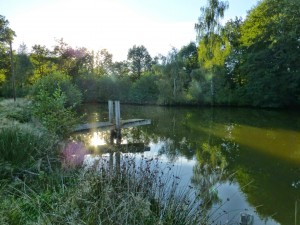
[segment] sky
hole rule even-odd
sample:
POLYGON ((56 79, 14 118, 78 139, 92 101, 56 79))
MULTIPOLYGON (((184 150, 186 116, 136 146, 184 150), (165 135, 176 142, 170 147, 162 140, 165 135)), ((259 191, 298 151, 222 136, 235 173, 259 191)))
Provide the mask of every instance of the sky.
MULTIPOLYGON (((21 43, 25 43, 29 50, 34 44, 46 45, 49 49, 53 49, 57 40, 62 38, 68 44, 74 48, 79 47, 86 47, 87 49, 97 51, 102 49, 106 49, 113 54, 114 61, 119 61, 126 60, 129 48, 131 48, 135 45, 144 45, 147 49, 152 57, 159 54, 166 55, 174 47, 178 49, 192 41, 196 41, 196 33, 193 26, 196 24, 200 15, 200 7, 207 5, 207 0, 0 0, 0 15, 4 16, 10 23, 10 28, 16 32, 17 37, 14 39, 13 48, 17 50, 21 43)), ((245 17, 248 10, 257 4, 258 0, 229 0, 229 8, 225 14, 225 20, 237 17, 245 17)))

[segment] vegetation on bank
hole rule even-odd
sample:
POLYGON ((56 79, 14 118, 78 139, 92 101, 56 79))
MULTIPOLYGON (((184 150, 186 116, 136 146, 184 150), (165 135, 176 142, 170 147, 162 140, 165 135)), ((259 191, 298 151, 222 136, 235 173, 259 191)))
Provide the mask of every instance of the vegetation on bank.
MULTIPOLYGON (((263 0, 249 12, 245 20, 237 18, 221 26, 217 21, 224 16, 227 6, 223 1, 209 1, 207 8, 203 8, 196 28, 199 35, 198 44, 191 43, 178 50, 172 49, 167 56, 159 56, 152 58, 144 46, 133 46, 128 52, 128 60, 121 62, 113 62, 111 54, 105 50, 95 53, 83 48, 73 48, 60 39, 52 50, 40 45, 33 46, 31 52, 27 51, 26 45, 21 45, 18 52, 11 52, 10 48, 15 34, 8 26, 8 21, 0 14, 0 97, 18 97, 17 101, 7 100, 0 101, 0 224, 170 224, 208 224, 208 219, 198 206, 202 203, 210 205, 212 199, 201 199, 201 194, 191 187, 182 192, 178 192, 179 182, 174 174, 164 175, 169 168, 160 168, 154 159, 143 159, 138 162, 134 159, 126 158, 121 164, 110 167, 110 163, 103 158, 88 168, 81 169, 84 147, 78 143, 64 141, 78 120, 74 111, 81 102, 103 102, 109 99, 118 99, 125 103, 173 105, 179 104, 278 107, 300 106, 300 69, 299 58, 300 2, 295 0, 263 0), (191 198, 194 194, 200 194, 200 199, 191 198), (26 96, 27 100, 18 98, 26 96)), ((219 166, 224 164, 221 158, 215 162, 219 166)), ((203 156, 198 155, 199 159, 204 158, 209 151, 204 151, 203 156)), ((218 156, 218 149, 213 150, 218 156)))
MULTIPOLYGON (((70 121, 62 120, 58 122, 56 118, 65 117, 66 112, 72 112, 68 107, 67 101, 66 94, 56 88, 53 93, 44 91, 37 95, 44 95, 43 99, 35 96, 34 100, 18 99, 15 103, 12 99, 0 101, 1 112, 0 143, 0 224, 7 224, 196 224, 208 222, 208 217, 202 216, 202 208, 198 206, 203 203, 199 194, 192 186, 180 186, 180 180, 172 171, 172 165, 162 166, 158 159, 148 159, 143 157, 139 159, 124 155, 119 164, 113 163, 105 156, 83 166, 83 158, 86 153, 85 146, 77 142, 61 139, 66 135, 61 133, 61 129, 67 132, 64 126, 70 126, 70 121), (52 111, 41 110, 41 108, 49 109, 49 106, 44 104, 45 98, 55 109, 55 118, 52 111), (42 111, 42 114, 36 113, 42 111)), ((77 120, 68 115, 69 120, 77 120)))
MULTIPOLYGON (((16 103, 12 99, 0 100, 0 175, 0 224, 190 224, 209 223, 211 215, 207 213, 206 206, 213 204, 214 199, 210 197, 210 189, 202 190, 180 183, 180 178, 172 171, 173 165, 161 164, 158 158, 133 158, 126 154, 121 157, 120 164, 113 163, 109 157, 102 157, 84 165, 84 157, 87 151, 83 144, 68 139, 72 125, 79 121, 74 112, 75 107, 79 105, 82 100, 79 96, 76 102, 73 97, 76 93, 80 96, 78 88, 73 85, 68 78, 52 80, 56 75, 42 77, 31 91, 32 95, 26 99, 17 98, 16 103)), ((110 153, 116 157, 121 153, 110 153)))
POLYGON ((30 52, 25 44, 21 45, 17 52, 13 52, 13 63, 15 70, 14 77, 11 73, 11 61, 9 55, 9 46, 15 34, 8 28, 9 22, 1 15, 0 64, 0 96, 7 97, 12 97, 16 91, 16 96, 23 96, 27 94, 31 86, 38 82, 40 78, 60 74, 61 76, 68 75, 71 83, 80 89, 86 102, 104 102, 110 99, 118 99, 125 103, 175 105, 182 104, 201 105, 251 106, 260 107, 300 107, 300 65, 298 61, 300 57, 299 15, 300 5, 298 0, 262 0, 249 12, 244 20, 240 18, 233 19, 223 25, 219 22, 226 13, 228 5, 225 1, 212 0, 203 8, 196 26, 198 37, 197 43, 190 43, 180 49, 173 49, 165 56, 159 55, 152 58, 144 46, 134 46, 129 49, 127 60, 119 62, 113 62, 113 55, 104 49, 97 52, 90 51, 85 48, 74 48, 70 46, 61 39, 52 50, 43 45, 34 45, 30 52), (14 92, 12 84, 17 88, 14 92))

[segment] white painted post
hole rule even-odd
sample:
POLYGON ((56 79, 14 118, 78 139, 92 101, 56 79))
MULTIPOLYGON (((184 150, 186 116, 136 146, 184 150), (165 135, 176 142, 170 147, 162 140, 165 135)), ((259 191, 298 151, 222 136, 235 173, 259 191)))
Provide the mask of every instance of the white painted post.
POLYGON ((113 113, 114 115, 113 108, 113 101, 111 100, 108 101, 109 115, 109 122, 112 123, 113 123, 113 113))

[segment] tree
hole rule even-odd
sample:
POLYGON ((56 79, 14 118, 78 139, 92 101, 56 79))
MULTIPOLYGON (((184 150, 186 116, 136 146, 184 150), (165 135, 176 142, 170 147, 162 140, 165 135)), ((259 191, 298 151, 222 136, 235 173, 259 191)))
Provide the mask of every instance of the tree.
POLYGON ((30 60, 34 68, 33 77, 30 78, 30 82, 33 83, 37 81, 38 79, 54 72, 57 68, 50 51, 45 45, 43 46, 39 45, 35 45, 32 47, 32 51, 30 55, 30 60))
POLYGON ((128 62, 126 61, 121 61, 119 62, 114 62, 112 66, 112 68, 113 72, 112 70, 113 75, 117 77, 118 78, 122 78, 128 75, 130 71, 129 72, 128 62))
POLYGON ((152 63, 152 59, 146 48, 143 45, 139 46, 134 45, 132 49, 131 47, 128 52, 127 59, 128 60, 131 74, 133 80, 135 80, 139 79, 142 73, 151 70, 152 63))
POLYGON ((230 45, 230 52, 228 56, 226 57, 225 61, 225 65, 227 77, 227 81, 231 89, 234 89, 244 85, 245 81, 244 75, 240 72, 239 67, 242 61, 241 57, 243 52, 240 41, 241 35, 241 27, 243 23, 243 22, 242 18, 235 18, 235 20, 229 20, 226 24, 222 32, 222 35, 225 36, 228 41, 230 45))
POLYGON ((181 61, 179 57, 178 50, 173 47, 166 58, 162 58, 162 65, 155 65, 154 69, 158 75, 160 79, 158 84, 159 92, 160 92, 159 101, 160 104, 169 104, 177 102, 178 103, 182 103, 184 99, 184 86, 186 79, 188 76, 182 60, 181 61))
POLYGON ((188 87, 191 81, 191 75, 192 71, 198 68, 199 68, 198 57, 197 47, 195 43, 193 42, 192 42, 187 45, 182 47, 178 53, 178 60, 182 62, 183 66, 183 68, 185 71, 187 75, 187 76, 184 81, 184 85, 185 89, 188 89, 188 87))
POLYGON ((300 53, 300 18, 299 14, 300 8, 300 2, 296 0, 264 0, 250 12, 247 18, 241 27, 241 34, 240 41, 242 52, 241 61, 238 68, 245 77, 245 83, 243 87, 244 97, 250 99, 250 104, 255 106, 274 107, 282 107, 300 105, 300 67, 299 63, 300 53))
POLYGON ((113 70, 113 60, 112 62, 113 55, 106 50, 107 49, 102 49, 102 50, 97 52, 96 55, 95 59, 94 72, 95 73, 98 75, 102 76, 105 75, 111 75, 113 70))
POLYGON ((32 75, 33 71, 33 66, 30 60, 27 50, 27 47, 24 43, 20 45, 16 56, 16 73, 17 83, 20 87, 24 87, 30 76, 32 75))
MULTIPOLYGON (((220 19, 224 17, 224 13, 228 6, 228 2, 216 0, 208 0, 208 6, 201 8, 201 14, 198 20, 198 22, 195 26, 195 28, 198 33, 198 38, 200 42, 199 47, 201 48, 202 45, 206 45, 207 50, 206 55, 207 59, 212 59, 214 56, 213 48, 215 47, 215 38, 220 32, 221 28, 220 19)), ((214 105, 214 91, 215 93, 214 86, 214 67, 210 67, 212 68, 208 68, 208 71, 211 75, 211 104, 214 105)), ((201 58, 199 54, 199 61, 201 58)))
POLYGON ((93 54, 83 47, 74 49, 66 43, 61 39, 57 41, 58 43, 54 48, 54 52, 53 52, 57 58, 58 70, 59 70, 64 73, 73 77, 77 77, 80 74, 89 73, 93 71, 94 63, 94 59, 93 54))
MULTIPOLYGON (((13 56, 12 43, 14 36, 16 36, 14 31, 7 25, 9 25, 9 21, 5 19, 5 17, 1 15, 0 16, 0 45, 5 48, 5 45, 9 45, 10 62, 12 78, 13 93, 14 101, 16 101, 16 95, 15 78, 14 67, 13 56)), ((0 69, 2 69, 1 67, 0 69)), ((0 78, 1 80, 1 76, 0 78)))

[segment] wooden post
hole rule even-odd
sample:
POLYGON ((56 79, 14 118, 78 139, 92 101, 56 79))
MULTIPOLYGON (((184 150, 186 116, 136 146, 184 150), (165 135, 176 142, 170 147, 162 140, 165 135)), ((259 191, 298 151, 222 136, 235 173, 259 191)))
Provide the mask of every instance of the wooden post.
POLYGON ((116 128, 118 131, 121 127, 121 123, 120 119, 121 121, 120 114, 120 101, 115 101, 115 118, 116 128))
POLYGON ((113 123, 113 113, 114 115, 113 110, 113 101, 111 100, 108 101, 109 115, 109 122, 112 123, 113 123))

